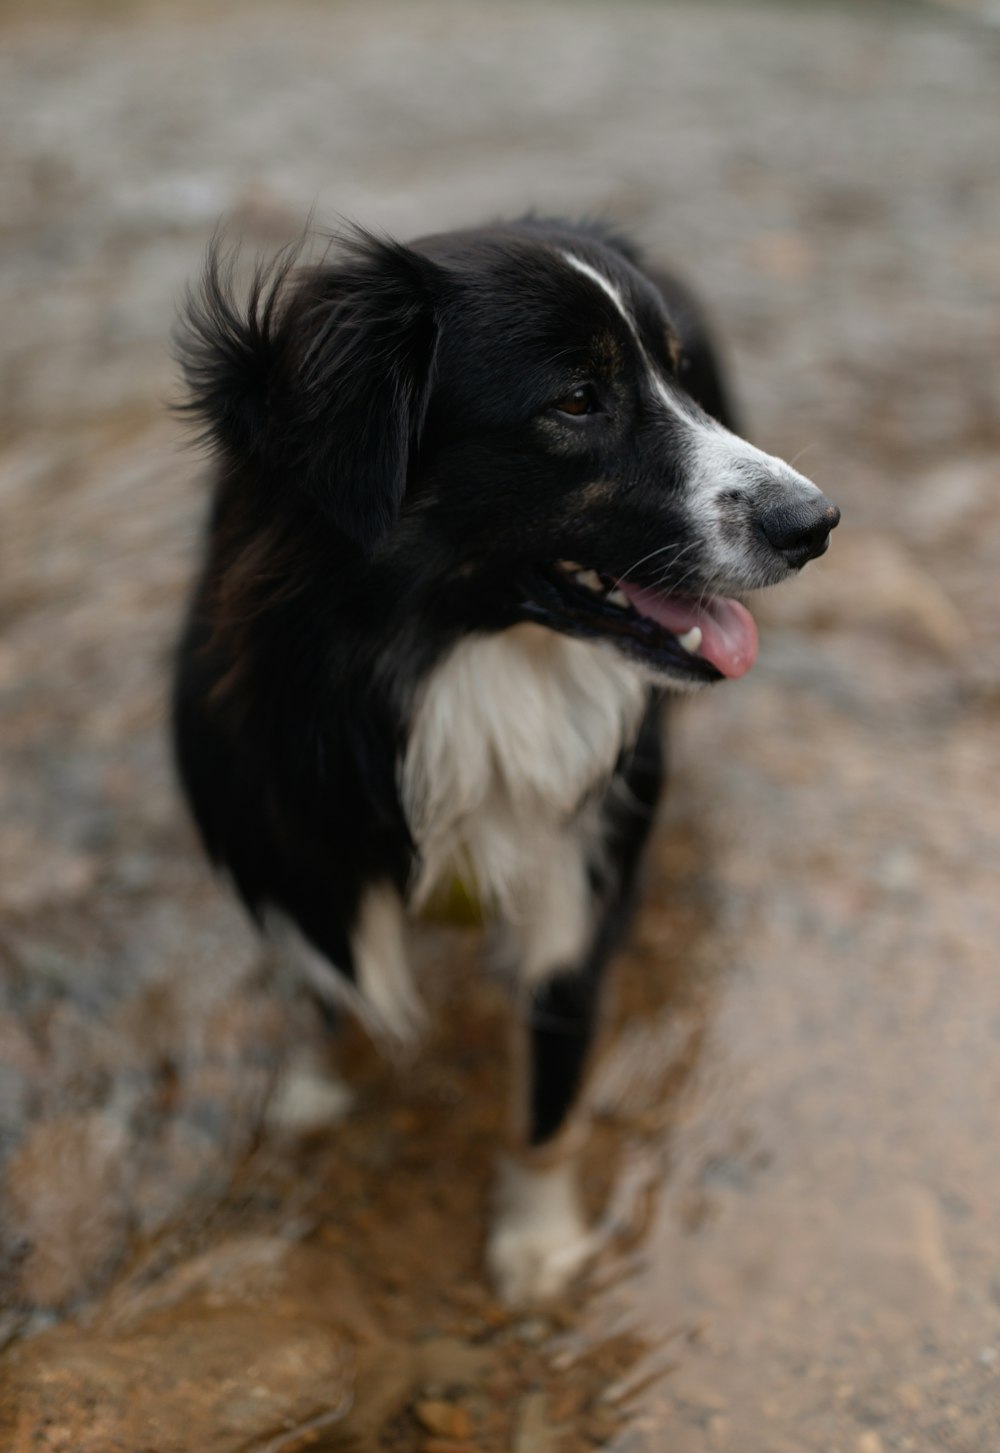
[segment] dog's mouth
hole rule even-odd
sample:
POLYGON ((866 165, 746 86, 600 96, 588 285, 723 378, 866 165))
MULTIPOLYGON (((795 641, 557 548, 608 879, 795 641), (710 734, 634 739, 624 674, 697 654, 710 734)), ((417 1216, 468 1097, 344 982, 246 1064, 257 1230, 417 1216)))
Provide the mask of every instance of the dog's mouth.
POLYGON ((528 611, 534 618, 570 634, 608 639, 629 655, 658 671, 697 682, 740 677, 752 668, 757 654, 757 630, 751 613, 739 602, 725 597, 700 599, 639 586, 572 561, 559 560, 543 568, 528 611))

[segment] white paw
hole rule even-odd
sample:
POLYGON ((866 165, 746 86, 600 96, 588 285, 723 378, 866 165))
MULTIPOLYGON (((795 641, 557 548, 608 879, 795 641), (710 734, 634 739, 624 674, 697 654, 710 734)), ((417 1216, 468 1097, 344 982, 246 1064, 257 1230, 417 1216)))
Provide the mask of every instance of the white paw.
POLYGON ((496 1217, 488 1242, 486 1259, 489 1272, 500 1299, 517 1306, 557 1297, 596 1250, 597 1238, 587 1227, 577 1200, 573 1164, 565 1164, 541 1170, 529 1169, 512 1161, 503 1161, 500 1168, 496 1217))
POLYGON ((577 1227, 569 1237, 563 1232, 555 1236, 549 1228, 499 1226, 494 1229, 489 1241, 487 1259, 490 1275, 500 1300, 512 1305, 521 1305, 555 1298, 596 1250, 594 1236, 583 1226, 577 1227))

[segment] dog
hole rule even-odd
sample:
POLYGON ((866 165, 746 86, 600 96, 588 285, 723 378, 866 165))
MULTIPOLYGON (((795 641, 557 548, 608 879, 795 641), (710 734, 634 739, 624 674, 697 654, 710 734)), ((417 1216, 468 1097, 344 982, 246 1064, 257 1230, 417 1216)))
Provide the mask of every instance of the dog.
POLYGON ((241 295, 232 260, 214 243, 200 291, 189 296, 179 341, 189 409, 201 422, 215 461, 207 547, 179 651, 172 715, 179 774, 206 849, 258 921, 295 939, 313 984, 336 984, 375 1031, 405 1040, 421 1013, 406 961, 406 926, 438 886, 460 871, 503 933, 506 959, 524 1004, 517 1146, 501 1157, 497 1209, 486 1256, 499 1293, 514 1302, 556 1294, 594 1249, 577 1201, 574 1162, 583 1131, 577 1104, 608 962, 624 931, 663 780, 663 715, 668 696, 746 673, 758 650, 754 621, 738 596, 784 580, 826 549, 840 512, 798 471, 739 437, 718 359, 697 303, 677 280, 647 266, 631 241, 601 225, 535 218, 428 236, 405 245, 357 229, 320 263, 303 267, 292 254, 257 270, 241 295))

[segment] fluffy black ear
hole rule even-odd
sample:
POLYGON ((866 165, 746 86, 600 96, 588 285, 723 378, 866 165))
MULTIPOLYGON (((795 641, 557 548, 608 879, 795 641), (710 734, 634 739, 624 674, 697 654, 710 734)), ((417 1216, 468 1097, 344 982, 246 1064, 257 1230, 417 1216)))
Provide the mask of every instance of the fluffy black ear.
POLYGON ((425 414, 433 376, 437 339, 435 295, 440 281, 440 269, 406 247, 359 233, 354 236, 339 262, 299 271, 296 256, 287 254, 269 269, 256 269, 243 305, 236 304, 232 263, 213 245, 200 295, 189 300, 179 349, 190 391, 188 409, 206 420, 208 435, 227 457, 255 461, 279 488, 303 488, 340 530, 368 552, 385 535, 398 514, 425 414))
POLYGON ((270 264, 258 264, 244 290, 237 283, 238 250, 225 251, 218 235, 210 247, 199 289, 187 293, 173 344, 187 384, 187 397, 178 407, 180 412, 199 418, 204 425, 203 440, 229 459, 242 462, 260 453, 268 430, 270 395, 286 344, 283 316, 300 247, 289 249, 270 264))
POLYGON ((286 319, 292 334, 286 396, 278 404, 286 434, 282 445, 287 466, 341 529, 368 550, 390 529, 402 502, 413 454, 420 437, 432 382, 438 332, 434 296, 439 269, 412 251, 397 244, 363 236, 352 247, 350 256, 338 266, 320 269, 302 282, 286 319))

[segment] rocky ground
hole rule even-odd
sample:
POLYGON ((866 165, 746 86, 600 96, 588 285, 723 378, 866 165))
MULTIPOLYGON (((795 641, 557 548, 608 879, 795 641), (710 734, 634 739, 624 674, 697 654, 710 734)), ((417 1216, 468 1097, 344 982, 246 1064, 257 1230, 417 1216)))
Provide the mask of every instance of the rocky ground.
POLYGON ((295 1449, 661 1453, 993 1453, 1000 1428, 1000 1037, 998 468, 1000 38, 989 7, 660 4, 295 3, 279 7, 104 4, 1 9, 0 529, 0 1443, 16 1452, 291 1453, 295 1449), (829 556, 762 607, 763 655, 750 678, 686 705, 678 725, 677 779, 593 1083, 587 1196, 607 1235, 592 1276, 557 1306, 515 1316, 495 1303, 480 1276, 483 1211, 504 1086, 502 994, 473 973, 475 937, 434 933, 420 950, 427 995, 442 1006, 430 1041, 410 1063, 385 1062, 351 1031, 331 1051, 357 1095, 340 1127, 298 1139, 266 1128, 290 1049, 316 1030, 202 863, 172 784, 162 731, 166 665, 204 506, 198 464, 163 408, 174 387, 166 343, 176 300, 219 216, 263 250, 340 212, 403 234, 529 207, 608 212, 688 273, 714 307, 754 438, 809 471, 846 512, 829 556))

